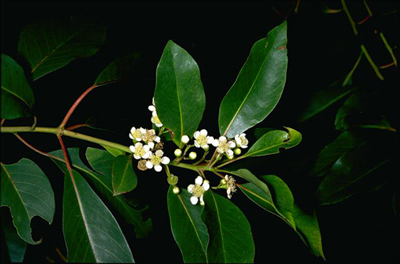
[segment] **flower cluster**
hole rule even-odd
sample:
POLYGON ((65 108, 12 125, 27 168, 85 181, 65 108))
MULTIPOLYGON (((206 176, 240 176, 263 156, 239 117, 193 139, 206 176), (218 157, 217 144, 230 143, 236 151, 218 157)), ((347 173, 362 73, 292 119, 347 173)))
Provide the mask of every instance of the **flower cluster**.
POLYGON ((156 144, 160 143, 160 137, 156 135, 155 129, 150 129, 138 128, 132 127, 129 136, 133 141, 134 145, 131 145, 129 149, 130 149, 133 154, 134 158, 138 160, 146 160, 145 165, 148 169, 154 168, 155 171, 160 172, 162 168, 161 164, 167 164, 171 161, 168 157, 164 156, 164 152, 160 149, 158 149, 156 144))

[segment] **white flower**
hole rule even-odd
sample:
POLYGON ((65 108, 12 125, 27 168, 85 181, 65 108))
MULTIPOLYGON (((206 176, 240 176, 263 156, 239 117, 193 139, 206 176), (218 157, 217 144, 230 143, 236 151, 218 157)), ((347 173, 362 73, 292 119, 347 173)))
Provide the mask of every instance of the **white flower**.
POLYGON ((245 148, 249 147, 248 146, 248 142, 249 143, 245 133, 241 133, 243 134, 238 134, 235 136, 235 140, 238 147, 245 148))
POLYGON ((233 157, 234 153, 232 149, 235 148, 236 145, 234 141, 228 141, 228 140, 225 136, 221 136, 218 140, 215 140, 212 142, 213 146, 217 147, 217 151, 222 154, 223 153, 227 153, 225 154, 229 157, 233 157))
POLYGON ((205 191, 209 190, 210 186, 209 181, 205 180, 203 183, 203 178, 200 176, 198 176, 195 180, 195 184, 190 184, 187 189, 190 194, 191 192, 192 196, 190 199, 191 203, 194 205, 196 205, 200 199, 200 204, 204 206, 204 202, 203 197, 205 191))
POLYGON ((162 150, 158 150, 154 153, 155 154, 151 153, 149 159, 146 163, 146 167, 151 170, 154 166, 154 170, 158 172, 159 172, 163 169, 162 168, 161 164, 165 164, 163 165, 169 164, 170 160, 168 157, 163 157, 164 152, 162 150))
POLYGON ((194 134, 194 139, 195 137, 194 143, 197 148, 201 148, 206 149, 210 146, 207 144, 212 144, 214 140, 214 138, 210 136, 207 136, 208 134, 207 130, 203 129, 200 131, 196 131, 194 134))
POLYGON ((162 127, 163 125, 158 117, 156 110, 154 98, 154 96, 152 100, 152 105, 148 106, 148 110, 152 112, 152 116, 151 121, 153 123, 158 127, 162 127))
POLYGON ((150 147, 147 145, 142 145, 144 144, 137 142, 134 147, 132 144, 130 147, 131 152, 134 154, 134 158, 138 160, 142 158, 145 159, 149 158, 151 153, 150 151, 150 147))
POLYGON ((154 148, 155 144, 154 142, 159 143, 160 141, 160 137, 156 135, 156 133, 154 129, 147 130, 147 128, 143 134, 142 132, 142 137, 141 137, 144 142, 148 143, 148 144, 152 150, 154 148))
POLYGON ((134 127, 132 127, 130 131, 129 136, 130 138, 135 140, 137 141, 141 141, 142 139, 142 134, 146 132, 146 130, 142 128, 143 127, 137 129, 134 127))
POLYGON ((227 190, 227 196, 230 200, 232 197, 232 193, 236 192, 236 183, 235 185, 236 180, 231 176, 227 175, 225 175, 225 178, 224 178, 226 182, 227 190))
POLYGON ((187 135, 183 135, 181 139, 181 141, 185 144, 187 144, 188 143, 190 139, 187 135))

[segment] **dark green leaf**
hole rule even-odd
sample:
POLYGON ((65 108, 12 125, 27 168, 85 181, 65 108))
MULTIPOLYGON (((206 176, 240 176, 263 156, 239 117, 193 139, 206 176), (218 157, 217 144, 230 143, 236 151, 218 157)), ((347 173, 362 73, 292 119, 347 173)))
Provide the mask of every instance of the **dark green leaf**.
POLYGON ((165 48, 160 61, 157 67, 156 76, 156 86, 154 96, 155 104, 158 116, 163 125, 173 131, 175 136, 173 140, 179 147, 181 144, 181 136, 186 135, 191 136, 196 130, 202 118, 205 107, 205 96, 203 86, 200 77, 200 72, 197 64, 191 56, 182 48, 170 40, 167 44, 165 48))
POLYGON ((122 155, 116 158, 113 164, 112 173, 112 178, 113 192, 115 196, 132 191, 137 185, 137 177, 133 169, 132 162, 132 155, 126 156, 122 155))
POLYGON ((304 240, 310 249, 312 253, 317 256, 321 256, 325 261, 325 258, 322 247, 321 235, 317 217, 314 210, 311 212, 307 212, 302 209, 295 204, 294 206, 293 214, 296 226, 298 230, 299 235, 302 236, 304 240))
POLYGON ((288 132, 279 130, 270 131, 259 139, 259 140, 255 142, 253 146, 249 149, 247 153, 242 156, 246 157, 251 156, 255 157, 256 156, 262 156, 274 154, 279 153, 280 149, 288 149, 293 147, 299 144, 302 139, 302 135, 297 131, 288 127, 285 128, 289 131, 288 132))
POLYGON ((18 234, 22 239, 28 243, 35 245, 40 243, 42 241, 35 241, 32 239, 30 226, 31 220, 34 216, 39 216, 51 224, 52 223, 55 210, 54 194, 50 184, 47 178, 40 168, 32 161, 24 158, 15 164, 7 165, 1 163, 1 201, 0 206, 7 206, 10 208, 13 219, 14 226, 16 227, 18 234))
POLYGON ((311 174, 317 176, 322 176, 340 157, 356 146, 364 142, 365 140, 361 135, 351 131, 345 131, 339 135, 333 142, 325 146, 319 154, 317 158, 316 162, 312 170, 311 169, 311 174))
POLYGON ((1 56, 1 118, 8 119, 15 119, 20 117, 29 116, 31 115, 30 111, 34 104, 34 96, 32 91, 27 81, 22 67, 17 64, 13 59, 3 53, 1 56))
MULTIPOLYGON (((7 249, 8 255, 11 262, 23 262, 27 246, 27 243, 19 237, 15 228, 12 223, 12 219, 10 215, 5 213, 3 210, 1 213, 1 225, 4 236, 5 241, 5 245, 7 249)), ((4 247, 4 245, 1 246, 4 247)))
POLYGON ((286 80, 286 74, 288 61, 287 56, 287 24, 285 20, 281 25, 277 26, 268 33, 267 37, 256 42, 252 48, 250 54, 240 72, 235 82, 224 98, 220 105, 219 118, 219 126, 220 134, 232 138, 237 134, 241 133, 261 122, 270 114, 277 104, 282 94, 286 80))
POLYGON ((313 117, 326 109, 332 105, 336 102, 355 91, 355 89, 348 86, 331 86, 327 88, 323 89, 316 92, 312 95, 307 103, 307 108, 303 111, 298 119, 298 122, 303 122, 313 117))
POLYGON ((76 171, 72 169, 73 178, 69 173, 65 173, 63 205, 63 230, 67 248, 68 255, 67 262, 86 262, 129 263, 133 263, 134 261, 130 248, 117 222, 112 214, 80 174, 76 171))
POLYGON ((172 185, 168 191, 167 199, 169 216, 170 218, 172 234, 181 251, 184 263, 208 263, 207 254, 207 249, 209 242, 209 235, 207 229, 207 227, 200 217, 203 210, 202 206, 198 204, 193 206, 190 201, 191 194, 190 194, 184 189, 182 189, 180 194, 177 195, 172 192, 172 185))
POLYGON ((381 149, 382 148, 377 149, 368 143, 366 143, 353 148, 339 158, 334 164, 320 185, 317 190, 317 197, 321 205, 331 204, 339 202, 357 193, 364 192, 382 186, 382 182, 386 179, 385 174, 375 173, 376 170, 380 168, 391 159, 386 152, 381 149), (371 184, 376 186, 374 188, 371 184))
POLYGON ((67 21, 50 19, 28 25, 21 31, 18 47, 18 51, 27 61, 31 69, 34 81, 41 77, 66 65, 75 59, 87 57, 94 55, 105 40, 106 32, 104 25, 94 20, 78 18, 72 18, 67 21))
POLYGON ((133 53, 121 58, 116 59, 109 64, 100 74, 96 80, 94 85, 102 85, 114 82, 131 77, 136 70, 137 66, 137 62, 141 55, 137 53, 133 53))
POLYGON ((118 149, 113 148, 105 146, 103 146, 109 153, 115 157, 122 155, 126 154, 125 153, 125 152, 118 149))
POLYGON ((205 208, 202 216, 208 228, 210 236, 210 242, 208 248, 208 261, 211 263, 254 263, 255 248, 250 225, 246 217, 237 206, 236 206, 230 201, 217 194, 212 191, 208 191, 204 194, 205 208))
POLYGON ((255 128, 253 133, 256 139, 256 140, 260 139, 263 135, 271 131, 275 130, 277 129, 271 128, 255 128))
MULTIPOLYGON (((122 196, 113 196, 112 179, 111 175, 112 171, 112 165, 115 158, 110 154, 103 150, 91 148, 88 148, 86 154, 88 160, 94 162, 91 166, 95 165, 95 169, 103 173, 103 175, 92 171, 83 164, 79 157, 79 148, 72 148, 68 150, 73 168, 77 170, 92 183, 94 186, 123 218, 127 222, 134 225, 136 237, 141 238, 146 237, 152 228, 152 223, 151 219, 143 220, 142 217, 142 212, 148 208, 148 206, 140 210, 133 208, 126 202, 122 196)), ((67 171, 62 151, 60 150, 49 153, 57 158, 52 159, 65 173, 67 171)))

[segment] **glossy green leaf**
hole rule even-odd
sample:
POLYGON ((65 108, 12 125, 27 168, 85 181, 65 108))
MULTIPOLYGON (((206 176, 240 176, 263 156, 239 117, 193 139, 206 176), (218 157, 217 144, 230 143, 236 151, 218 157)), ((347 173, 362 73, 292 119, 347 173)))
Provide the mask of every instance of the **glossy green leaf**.
POLYGON ((377 148, 368 143, 366 143, 353 148, 343 155, 335 162, 318 188, 316 194, 320 204, 323 205, 337 203, 357 193, 375 189, 376 187, 371 186, 371 182, 375 185, 382 186, 382 180, 386 179, 385 175, 375 172, 385 164, 391 160, 391 159, 387 152, 383 151, 382 147, 377 148))
POLYGON ((321 234, 316 214, 314 210, 310 212, 304 210, 295 204, 294 205, 293 215, 295 222, 299 235, 303 237, 303 241, 305 241, 308 246, 313 254, 318 257, 321 256, 325 261, 325 258, 322 246, 321 234))
POLYGON ((181 193, 177 195, 173 193, 172 188, 170 186, 167 196, 168 210, 170 219, 172 234, 181 251, 184 263, 208 263, 207 252, 209 241, 209 236, 207 227, 200 217, 203 210, 202 206, 198 204, 193 206, 190 201, 191 194, 188 193, 185 189, 181 189, 181 193))
POLYGON ((211 263, 254 263, 255 248, 250 225, 246 217, 237 206, 227 199, 211 191, 207 191, 204 195, 205 207, 202 216, 208 228, 210 237, 210 241, 207 252, 208 256, 208 261, 211 263))
POLYGON ((130 248, 115 218, 101 200, 95 193, 81 175, 76 171, 72 169, 73 179, 69 173, 65 173, 63 204, 63 229, 68 255, 67 262, 86 262, 129 263, 133 263, 134 261, 130 248))
POLYGON ((275 130, 269 132, 263 136, 253 144, 246 154, 242 156, 248 157, 252 157, 269 155, 279 153, 280 149, 288 149, 298 145, 302 139, 302 134, 292 128, 286 127, 287 131, 275 130))
POLYGON ((114 195, 118 195, 132 191, 137 185, 137 177, 133 169, 132 162, 132 155, 126 156, 122 155, 115 158, 112 169, 112 182, 114 195))
POLYGON ((125 152, 118 149, 112 148, 113 147, 103 146, 109 153, 115 157, 122 155, 125 155, 125 152))
POLYGON ((100 74, 97 78, 94 84, 99 86, 114 82, 131 77, 137 69, 137 64, 139 57, 140 59, 140 54, 136 53, 132 53, 124 57, 118 58, 111 62, 100 74))
POLYGON ((345 131, 339 135, 334 141, 324 147, 318 156, 314 166, 311 171, 311 174, 315 176, 322 176, 340 157, 356 146, 364 142, 365 140, 361 135, 351 131, 345 131))
POLYGON ((262 136, 271 131, 276 130, 277 129, 271 128, 255 128, 253 133, 256 139, 257 140, 261 138, 262 136))
POLYGON ((355 91, 356 88, 352 88, 348 86, 330 86, 330 87, 316 91, 310 98, 305 109, 298 118, 298 122, 303 122, 313 117, 326 109, 343 98, 355 91))
POLYGON ((181 137, 184 135, 193 135, 197 128, 202 118, 205 107, 205 96, 203 86, 200 77, 199 67, 192 57, 182 48, 170 40, 167 44, 164 50, 156 71, 156 84, 154 98, 158 116, 164 126, 172 130, 174 134, 174 141, 179 147, 181 144, 181 137))
POLYGON ((31 69, 34 81, 41 77, 66 65, 75 59, 87 57, 94 55, 105 40, 106 32, 104 25, 94 20, 78 18, 73 17, 66 21, 51 19, 45 20, 25 26, 21 32, 18 47, 18 51, 27 61, 31 69))
POLYGON ((20 117, 29 116, 31 115, 30 111, 34 104, 34 96, 32 91, 27 81, 23 70, 21 66, 16 63, 13 59, 3 53, 1 56, 1 118, 8 119, 15 119, 20 117))
POLYGON ((9 207, 13 218, 13 223, 17 230, 19 236, 28 243, 35 245, 42 241, 33 241, 31 234, 31 219, 35 216, 39 216, 51 224, 53 220, 55 209, 54 193, 46 176, 38 166, 33 161, 23 158, 18 163, 8 165, 1 163, 1 201, 0 206, 5 206, 9 207))
MULTIPOLYGON (((81 160, 79 156, 79 148, 70 148, 68 151, 73 168, 79 172, 88 180, 93 184, 96 189, 124 219, 128 223, 133 224, 136 237, 141 238, 146 237, 152 229, 152 223, 151 219, 143 220, 142 216, 142 212, 148 209, 148 207, 139 210, 132 207, 128 204, 122 196, 113 196, 112 179, 111 175, 113 162, 115 158, 110 154, 103 150, 91 148, 88 148, 86 152, 89 162, 92 161, 91 166, 102 174, 93 171, 86 166, 81 160)), ((67 171, 63 157, 63 154, 61 150, 56 151, 49 153, 54 156, 53 160, 65 173, 67 171)))
POLYGON ((2 233, 4 234, 5 244, 1 246, 7 249, 8 254, 10 262, 23 262, 27 246, 27 243, 19 237, 15 228, 12 223, 12 219, 10 215, 2 211, 1 214, 1 223, 2 233))
POLYGON ((235 82, 222 101, 220 106, 219 117, 219 128, 220 134, 232 138, 237 134, 241 133, 261 122, 270 114, 277 104, 281 97, 286 80, 286 74, 288 62, 286 44, 287 46, 287 23, 285 20, 281 25, 277 26, 268 33, 267 37, 256 42, 252 48, 250 54, 241 70, 235 82))
POLYGON ((264 182, 260 180, 253 174, 248 170, 246 169, 241 169, 234 171, 230 171, 220 170, 220 172, 223 172, 227 174, 231 174, 242 178, 253 184, 259 188, 261 190, 269 197, 271 197, 271 195, 270 191, 268 187, 264 182))

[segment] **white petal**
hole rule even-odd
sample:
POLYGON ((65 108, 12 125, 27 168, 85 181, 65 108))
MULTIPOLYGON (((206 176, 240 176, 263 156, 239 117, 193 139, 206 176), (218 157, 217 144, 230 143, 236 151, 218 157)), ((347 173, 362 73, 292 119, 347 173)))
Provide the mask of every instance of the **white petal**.
POLYGON ((133 137, 131 133, 129 133, 129 138, 133 139, 133 137))
POLYGON ((135 149, 135 148, 132 144, 129 148, 132 153, 134 153, 135 149))
POLYGON ((229 180, 229 176, 227 175, 225 175, 225 180, 228 181, 229 180))
POLYGON ((149 107, 148 105, 148 110, 152 112, 156 110, 154 106, 155 105, 150 105, 149 107))
POLYGON ((155 111, 152 112, 152 117, 156 117, 157 116, 157 112, 155 111))
POLYGON ((197 139, 200 134, 199 130, 198 132, 197 130, 194 134, 194 138, 197 139))
POLYGON ((155 125, 157 126, 155 127, 162 127, 164 125, 160 123, 155 125))
POLYGON ((155 142, 158 143, 160 142, 160 137, 158 136, 157 135, 154 139, 155 142))
POLYGON ((135 154, 134 153, 134 158, 138 160, 141 158, 141 157, 135 154))
POLYGON ((226 151, 227 156, 229 156, 229 157, 234 155, 234 152, 230 149, 226 151))
POLYGON ((200 204, 203 205, 204 205, 203 194, 200 198, 200 204))
POLYGON ((194 184, 190 184, 187 188, 187 189, 189 193, 193 193, 193 188, 196 186, 194 184))
MULTIPOLYGON (((147 153, 150 149, 150 146, 148 145, 144 145, 143 148, 147 153)), ((154 146, 154 144, 155 143, 151 142, 148 144, 153 143, 154 146)))
POLYGON ((226 137, 224 136, 220 136, 219 139, 219 141, 227 141, 226 137))
POLYGON ((224 151, 219 148, 216 149, 218 153, 224 153, 224 151))
POLYGON ((151 152, 149 151, 145 153, 142 157, 144 159, 148 159, 150 156, 151 152))
POLYGON ((157 150, 155 153, 156 156, 161 157, 163 156, 164 152, 161 150, 157 150))
POLYGON ((236 146, 236 145, 233 141, 229 141, 228 143, 230 148, 235 148, 236 146))
POLYGON ((194 141, 195 147, 200 148, 200 146, 196 140, 194 141))
POLYGON ((198 202, 198 198, 196 196, 192 196, 190 199, 191 203, 194 205, 196 205, 198 202))
POLYGON ((205 191, 209 190, 210 186, 209 182, 207 181, 205 181, 202 186, 205 191))
POLYGON ((170 159, 167 157, 163 157, 161 161, 162 164, 166 164, 165 165, 170 163, 170 159))
POLYGON ((201 148, 206 149, 209 147, 208 144, 203 144, 205 145, 201 145, 201 148))
POLYGON ((231 190, 230 186, 227 190, 227 191, 228 197, 230 193, 231 195, 231 190))
POLYGON ((153 96, 152 100, 152 104, 155 105, 155 101, 153 96))
POLYGON ((245 148, 249 147, 246 145, 242 145, 241 148, 245 149, 245 148))
POLYGON ((208 144, 212 144, 214 140, 215 139, 211 136, 208 136, 207 138, 207 142, 208 144))
POLYGON ((212 144, 214 147, 218 147, 219 145, 219 140, 218 139, 214 139, 212 143, 212 144))
POLYGON ((144 146, 148 148, 147 149, 145 148, 146 151, 150 151, 149 150, 154 148, 154 142, 149 142, 148 145, 144 146))
POLYGON ((139 146, 139 148, 143 147, 143 144, 141 143, 136 143, 135 146, 135 148, 138 148, 139 146))
POLYGON ((146 129, 145 129, 141 127, 140 130, 141 133, 144 134, 146 133, 146 129))
POLYGON ((130 131, 132 133, 136 131, 136 128, 134 127, 132 127, 130 131))
POLYGON ((142 141, 142 138, 135 138, 136 141, 142 141))
POLYGON ((200 176, 199 176, 195 179, 195 183, 198 185, 201 185, 203 182, 203 178, 200 176))
POLYGON ((148 169, 152 169, 153 168, 153 164, 149 161, 146 162, 146 166, 148 169))
POLYGON ((206 136, 208 135, 208 133, 206 129, 202 129, 200 132, 201 135, 206 136))
POLYGON ((238 133, 236 136, 235 134, 235 139, 236 141, 240 140, 239 136, 240 136, 238 133))
POLYGON ((162 171, 162 166, 160 165, 155 165, 154 168, 156 172, 158 172, 162 171))

